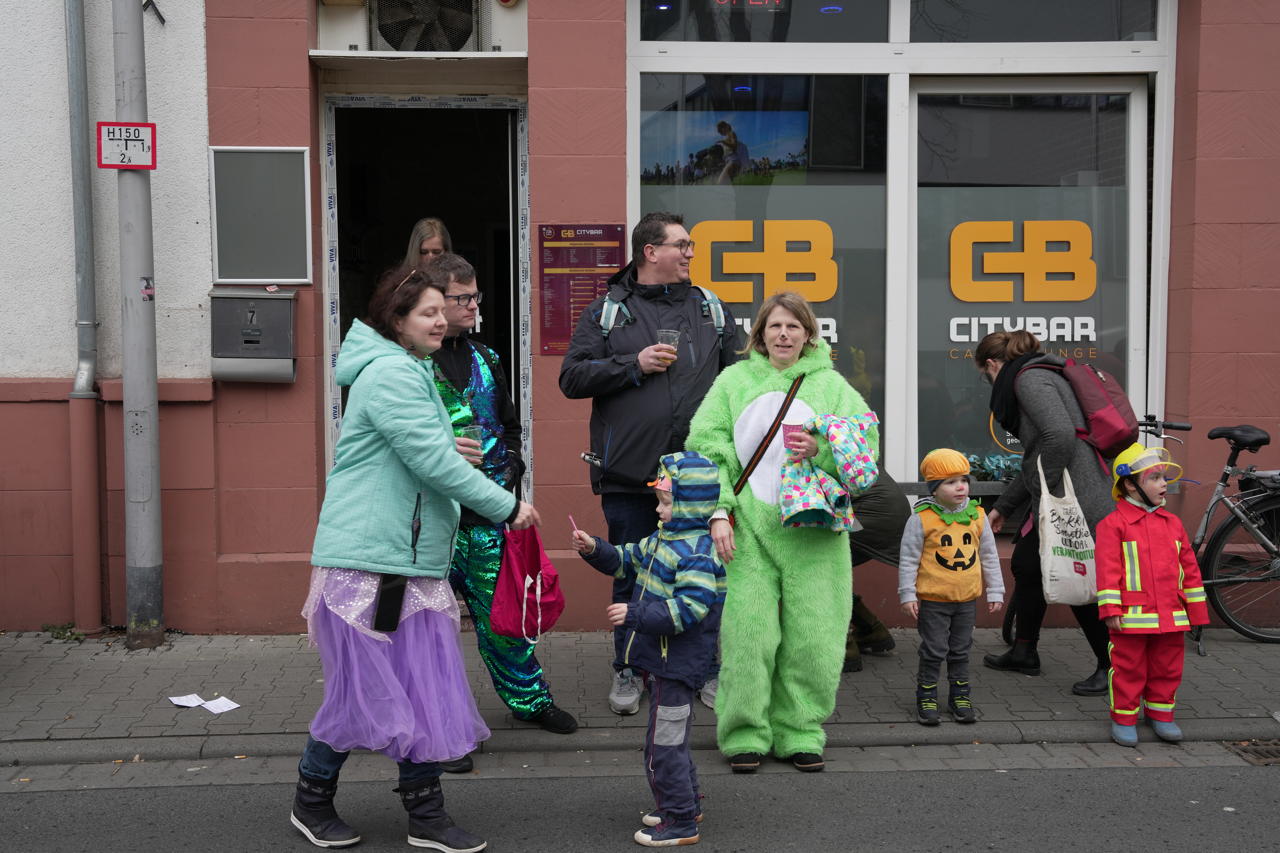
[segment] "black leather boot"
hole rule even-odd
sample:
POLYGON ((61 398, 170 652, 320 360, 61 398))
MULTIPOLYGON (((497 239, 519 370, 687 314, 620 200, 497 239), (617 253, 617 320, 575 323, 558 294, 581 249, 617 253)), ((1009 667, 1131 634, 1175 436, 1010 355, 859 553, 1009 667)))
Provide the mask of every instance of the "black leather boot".
POLYGON ((411 846, 427 848, 448 853, 475 853, 484 849, 487 845, 486 841, 456 826, 444 809, 444 798, 438 777, 396 789, 409 816, 408 842, 411 846))
POLYGON ((1000 655, 984 654, 983 662, 987 667, 1002 671, 1014 671, 1031 676, 1037 676, 1041 674, 1040 662, 1035 643, 1017 640, 1009 650, 1000 655))
POLYGON ((1072 689, 1073 694, 1085 696, 1096 696, 1108 694, 1109 685, 1109 668, 1098 667, 1092 675, 1073 684, 1072 689))
POLYGON ((361 836, 341 819, 334 808, 333 801, 337 785, 335 780, 323 780, 299 774, 291 816, 291 823, 314 845, 326 848, 338 848, 353 845, 361 840, 361 836))
POLYGON ((895 646, 895 641, 884 624, 867 606, 861 596, 854 594, 851 621, 854 637, 857 647, 862 653, 881 654, 891 651, 895 646))

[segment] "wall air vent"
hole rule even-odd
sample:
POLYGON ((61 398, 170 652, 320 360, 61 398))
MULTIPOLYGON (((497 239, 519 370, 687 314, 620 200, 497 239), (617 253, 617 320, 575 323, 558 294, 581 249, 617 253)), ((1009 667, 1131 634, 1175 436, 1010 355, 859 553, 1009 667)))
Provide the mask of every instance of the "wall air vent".
POLYGON ((371 48, 375 50, 426 52, 450 52, 476 49, 476 24, 478 15, 475 0, 369 0, 371 48))

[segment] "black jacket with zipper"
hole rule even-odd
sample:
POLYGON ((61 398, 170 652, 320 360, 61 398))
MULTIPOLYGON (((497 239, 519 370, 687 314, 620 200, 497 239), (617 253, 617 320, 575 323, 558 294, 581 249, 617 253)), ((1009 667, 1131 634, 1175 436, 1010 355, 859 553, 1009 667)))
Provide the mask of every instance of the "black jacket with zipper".
POLYGON ((625 303, 629 317, 621 311, 607 339, 602 332, 601 318, 605 297, 596 298, 581 314, 560 371, 559 386, 569 399, 592 398, 589 447, 601 460, 601 466, 591 466, 592 492, 648 492, 661 455, 683 449, 691 418, 721 369, 739 360, 744 339, 728 306, 724 304, 725 324, 721 335, 700 291, 685 283, 642 285, 636 282, 633 263, 609 279, 609 298, 625 303), (677 358, 665 372, 642 374, 637 362, 638 352, 657 342, 657 329, 675 329, 681 332, 677 358))

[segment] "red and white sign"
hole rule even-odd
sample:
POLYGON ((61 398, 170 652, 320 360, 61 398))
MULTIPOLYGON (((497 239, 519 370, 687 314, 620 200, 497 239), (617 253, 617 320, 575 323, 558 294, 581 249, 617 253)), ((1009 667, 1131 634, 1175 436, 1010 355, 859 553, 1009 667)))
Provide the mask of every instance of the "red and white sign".
POLYGON ((155 143, 156 125, 152 123, 97 122, 97 167, 102 168, 127 169, 156 169, 155 143))

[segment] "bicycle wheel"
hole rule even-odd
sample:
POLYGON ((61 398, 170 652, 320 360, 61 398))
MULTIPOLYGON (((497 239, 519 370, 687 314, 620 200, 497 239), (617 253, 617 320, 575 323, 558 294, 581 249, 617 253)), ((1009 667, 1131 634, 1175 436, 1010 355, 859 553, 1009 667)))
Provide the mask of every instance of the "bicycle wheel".
MULTIPOLYGON (((1216 529, 1205 549, 1201 566, 1206 585, 1207 598, 1217 614, 1227 625, 1246 637, 1263 642, 1280 643, 1280 559, 1274 559, 1233 514, 1216 529)), ((1274 544, 1280 544, 1280 496, 1268 496, 1246 503, 1243 507, 1261 532, 1274 544)))

